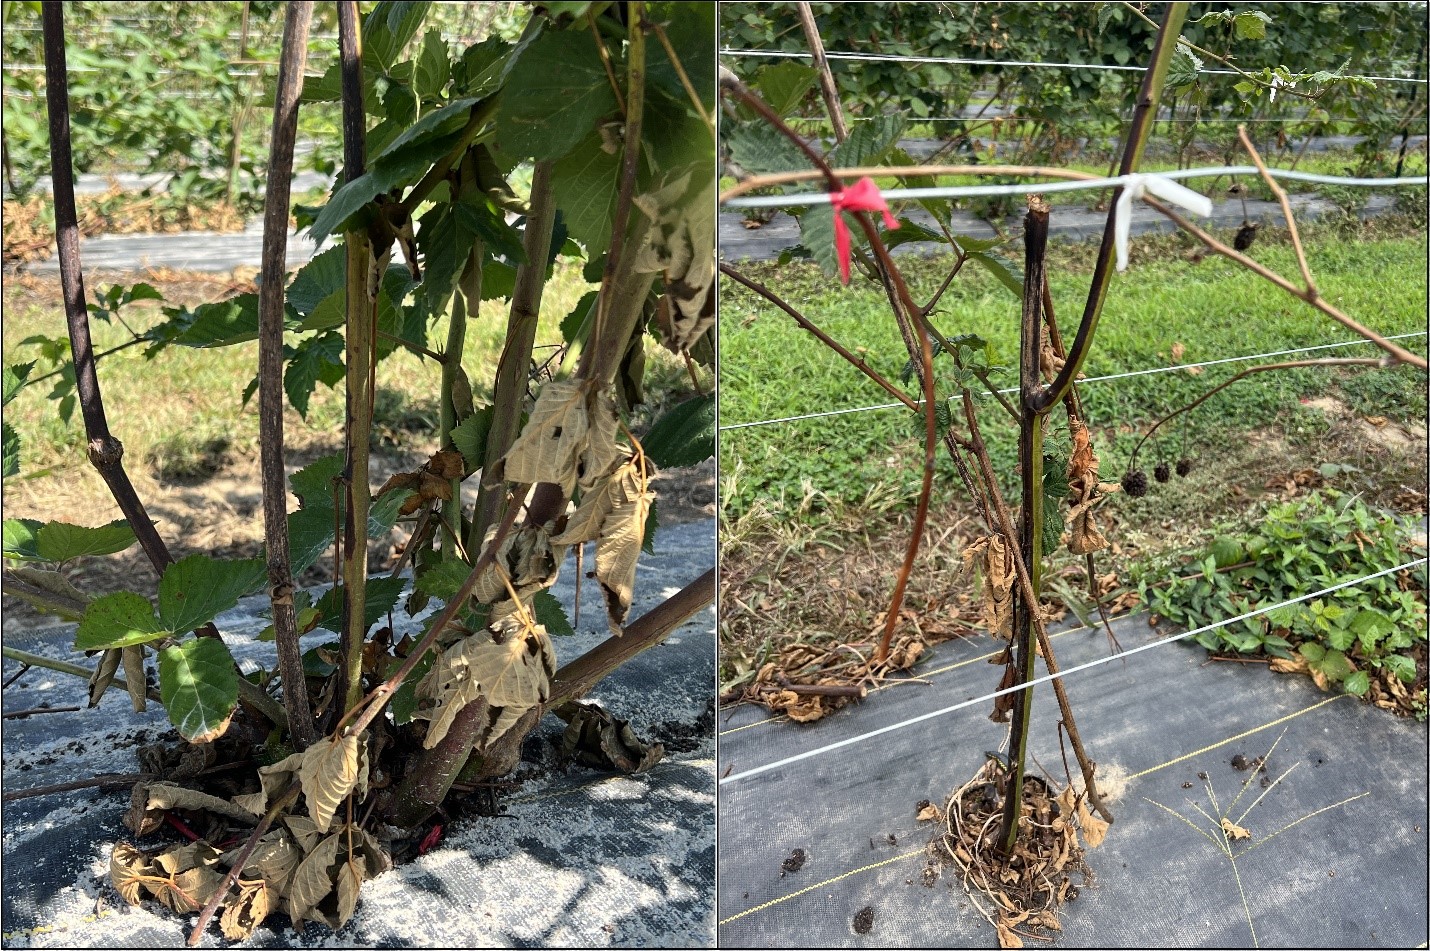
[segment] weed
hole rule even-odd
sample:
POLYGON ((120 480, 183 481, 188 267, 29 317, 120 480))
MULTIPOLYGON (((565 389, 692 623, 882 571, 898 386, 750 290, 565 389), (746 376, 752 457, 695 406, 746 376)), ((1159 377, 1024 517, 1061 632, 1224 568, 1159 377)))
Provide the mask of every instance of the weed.
MULTIPOLYGON (((1191 556, 1190 563, 1199 569, 1158 588, 1143 577, 1138 588, 1149 609, 1177 625, 1194 628, 1243 613, 1257 605, 1280 602, 1399 565, 1425 553, 1424 545, 1406 541, 1405 526, 1371 509, 1360 498, 1326 490, 1271 507, 1250 531, 1224 534, 1191 556)), ((1271 656, 1273 669, 1308 673, 1324 690, 1334 685, 1355 696, 1366 697, 1374 687, 1391 702, 1381 705, 1411 713, 1407 686, 1423 678, 1426 610, 1423 591, 1412 571, 1378 577, 1318 598, 1197 635, 1196 640, 1209 651, 1271 656)))

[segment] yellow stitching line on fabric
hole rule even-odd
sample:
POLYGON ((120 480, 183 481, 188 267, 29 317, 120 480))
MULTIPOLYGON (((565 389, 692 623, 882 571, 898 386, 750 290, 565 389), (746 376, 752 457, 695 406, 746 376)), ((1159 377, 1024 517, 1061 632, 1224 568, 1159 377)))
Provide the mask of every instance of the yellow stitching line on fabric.
MULTIPOLYGON (((925 679, 980 661, 984 661, 1000 653, 1000 649, 939 668, 923 672, 920 676, 925 679)), ((787 715, 779 715, 720 732, 717 735, 722 737, 737 732, 770 723, 788 720, 787 715)), ((899 680, 883 683, 868 692, 875 693, 908 681, 899 680)), ((1085 625, 1060 632, 1050 636, 1054 638, 1085 630, 1090 630, 1092 626, 1085 625)))
POLYGON ((926 850, 923 848, 848 871, 842 874, 818 883, 811 885, 792 893, 751 908, 722 920, 718 924, 723 926, 748 915, 756 913, 788 900, 827 886, 854 875, 912 857, 926 854, 926 850))
POLYGON ((1128 780, 1140 778, 1158 770, 1180 763, 1220 747, 1244 738, 1266 729, 1276 726, 1307 713, 1314 711, 1347 695, 1338 694, 1303 709, 1207 746, 1131 775, 1128 780))
POLYGON ((66 931, 76 926, 95 922, 103 918, 114 917, 118 912, 107 908, 100 912, 69 921, 51 925, 45 925, 13 931, 0 932, 0 937, 7 941, 66 931))
MULTIPOLYGON (((1266 729, 1274 727, 1340 699, 1347 694, 1338 694, 1303 709, 1168 761, 1141 771, 1128 777, 1129 781, 1139 778, 1249 736, 1266 729)), ((877 863, 852 870, 835 877, 757 906, 718 922, 723 925, 745 916, 758 912, 856 874, 915 855, 924 853, 923 849, 877 863)))
MULTIPOLYGON (((608 783, 636 778, 632 775, 616 775, 603 777, 580 784, 576 786, 545 793, 519 797, 512 797, 506 801, 511 804, 523 804, 561 797, 579 792, 608 783)), ((676 767, 684 767, 700 769, 714 768, 715 761, 710 759, 687 761, 666 761, 644 774, 635 775, 649 775, 658 769, 662 771, 676 767)))

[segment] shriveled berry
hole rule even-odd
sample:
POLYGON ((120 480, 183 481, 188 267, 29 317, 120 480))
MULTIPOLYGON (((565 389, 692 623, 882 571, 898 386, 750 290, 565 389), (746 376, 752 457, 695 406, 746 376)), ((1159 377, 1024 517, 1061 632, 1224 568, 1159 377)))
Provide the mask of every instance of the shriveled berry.
POLYGON ((1148 490, 1148 484, 1146 474, 1141 470, 1131 470, 1124 475, 1121 481, 1122 488, 1130 497, 1137 498, 1145 496, 1148 490))
POLYGON ((1243 224, 1237 233, 1234 239, 1234 248, 1238 251, 1246 251, 1251 247, 1255 240, 1259 223, 1248 223, 1243 224))
POLYGON ((1159 462, 1154 469, 1154 476, 1157 482, 1161 483, 1165 483, 1169 481, 1171 474, 1170 466, 1165 462, 1159 462))
POLYGON ((1192 469, 1192 463, 1190 459, 1182 458, 1176 462, 1175 469, 1178 476, 1184 477, 1189 474, 1192 469))

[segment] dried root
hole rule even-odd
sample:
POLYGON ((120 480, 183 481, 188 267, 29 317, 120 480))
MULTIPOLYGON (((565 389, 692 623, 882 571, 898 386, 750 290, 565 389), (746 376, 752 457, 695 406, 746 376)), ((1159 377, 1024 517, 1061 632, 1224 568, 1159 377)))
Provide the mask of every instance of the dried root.
POLYGON ((991 756, 981 769, 949 798, 941 817, 932 806, 921 811, 920 818, 942 819, 942 828, 931 848, 960 870, 963 885, 975 907, 996 929, 1001 947, 1023 947, 1023 937, 1044 937, 1038 931, 1060 931, 1059 907, 1077 897, 1079 885, 1073 883, 1072 873, 1080 873, 1082 887, 1093 881, 1078 834, 1080 828, 1088 847, 1096 847, 1106 834, 1106 824, 1092 816, 1071 788, 1054 797, 1047 783, 1035 776, 1025 777, 1019 837, 1011 856, 1003 855, 998 846, 1008 771, 991 756))

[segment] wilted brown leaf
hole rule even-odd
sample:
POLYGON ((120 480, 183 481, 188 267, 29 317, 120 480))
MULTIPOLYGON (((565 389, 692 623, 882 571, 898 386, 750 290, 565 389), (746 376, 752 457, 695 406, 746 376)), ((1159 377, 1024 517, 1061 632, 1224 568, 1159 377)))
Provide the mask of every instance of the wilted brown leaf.
POLYGON ((283 793, 301 768, 302 754, 294 753, 278 762, 259 768, 258 773, 261 788, 260 792, 234 796, 233 803, 249 814, 249 821, 264 814, 275 797, 283 793))
POLYGON ((481 698, 481 684, 472 672, 470 652, 475 649, 479 634, 464 639, 447 648, 416 687, 416 697, 433 701, 431 707, 419 708, 414 714, 414 719, 427 719, 429 724, 423 743, 425 748, 432 749, 444 738, 456 716, 463 708, 481 698))
POLYGON ((125 673, 125 680, 132 707, 135 712, 142 713, 147 709, 147 679, 144 662, 145 654, 144 645, 130 645, 121 649, 121 658, 125 673))
POLYGON ((1018 935, 1000 918, 995 925, 1000 948, 1020 949, 1024 947, 1024 943, 1018 935))
POLYGON ((357 735, 349 735, 315 742, 303 752, 298 772, 309 812, 319 832, 327 832, 334 815, 342 802, 361 782, 364 786, 367 769, 365 745, 357 735))
POLYGON ((1247 829, 1235 824, 1228 818, 1223 818, 1221 822, 1221 827, 1228 838, 1233 841, 1251 837, 1251 832, 1247 829))
POLYGON ((100 661, 90 679, 88 693, 89 698, 88 707, 96 707, 115 678, 121 661, 121 649, 113 648, 104 651, 100 661))
POLYGON ((318 920, 336 929, 341 925, 318 910, 318 905, 334 890, 339 866, 347 863, 338 855, 345 839, 340 829, 325 837, 306 855, 293 874, 286 896, 287 909, 295 928, 301 931, 304 919, 318 920))
POLYGON ((687 173, 662 190, 637 197, 634 203, 655 222, 636 260, 637 270, 662 272, 665 294, 661 304, 659 324, 664 345, 673 352, 687 351, 713 324, 715 317, 716 262, 715 257, 714 180, 709 178, 688 196, 690 177, 687 173))
MULTIPOLYGON (((260 838, 240 874, 247 878, 262 878, 273 890, 276 896, 285 893, 293 873, 303 858, 303 852, 297 843, 295 836, 287 829, 281 827, 272 829, 260 838)), ((239 844, 220 858, 224 864, 231 865, 236 862, 243 846, 239 844)), ((284 819, 301 820, 312 833, 312 844, 316 844, 317 832, 311 821, 305 817, 292 816, 284 819)))
POLYGON ((137 904, 142 897, 142 885, 145 878, 154 874, 149 858, 135 847, 127 843, 117 843, 112 851, 110 863, 110 880, 123 899, 131 905, 137 904))
MULTIPOLYGON (((577 463, 587 446, 590 424, 584 385, 580 380, 551 381, 543 387, 526 425, 503 459, 499 471, 491 476, 523 484, 556 483, 568 488, 575 485, 578 478, 577 463)), ((490 483, 492 478, 484 475, 483 480, 490 483)))
POLYGON ((1079 828, 1082 834, 1082 839, 1088 848, 1097 848, 1104 842, 1110 824, 1093 814, 1088 808, 1084 798, 1080 797, 1077 802, 1077 815, 1079 828))
POLYGON ((460 452, 453 450, 440 450, 415 471, 393 474, 375 494, 373 498, 378 498, 392 491, 408 490, 414 493, 402 506, 399 511, 403 515, 413 514, 427 502, 448 501, 452 500, 452 480, 458 480, 464 477, 464 462, 460 452))
POLYGON ((1306 674, 1310 672, 1309 664, 1303 656, 1297 654, 1289 658, 1271 658, 1268 666, 1273 672, 1300 674, 1306 674))
POLYGON ((577 710, 568 724, 562 738, 562 751, 564 755, 590 767, 627 773, 642 773, 655 765, 664 757, 664 747, 658 743, 649 744, 639 738, 631 727, 629 721, 618 719, 597 704, 576 702, 577 710))
POLYGON ((201 810, 244 822, 253 822, 253 817, 245 808, 231 801, 197 791, 166 783, 142 784, 136 784, 136 789, 131 801, 131 813, 126 819, 126 825, 140 834, 139 827, 151 831, 160 823, 164 812, 173 809, 201 810), (138 814, 133 810, 142 810, 142 820, 137 818, 138 814))
POLYGON ((551 678, 555 669, 555 657, 545 628, 539 625, 525 626, 512 616, 497 622, 497 629, 506 636, 501 644, 489 637, 475 646, 469 656, 473 674, 480 683, 482 693, 492 708, 500 708, 502 712, 482 742, 489 744, 508 730, 526 711, 548 699, 551 678))
POLYGON ((1120 489, 1118 483, 1101 483, 1098 478, 1099 462, 1093 450, 1086 426, 1079 420, 1071 424, 1072 448, 1066 473, 1069 486, 1070 509, 1066 517, 1069 533, 1068 549, 1075 554, 1087 554, 1108 547, 1109 541, 1098 529, 1092 510, 1109 494, 1120 489))
POLYGON ((925 802, 916 814, 916 821, 921 822, 931 821, 944 822, 944 814, 940 808, 931 802, 925 802))
MULTIPOLYGON (((555 582, 560 563, 566 554, 564 544, 558 547, 543 526, 528 526, 505 536, 492 565, 482 572, 472 590, 472 595, 479 603, 496 604, 510 599, 510 590, 515 590, 518 597, 524 600, 537 591, 550 587, 555 582)), ((493 526, 483 547, 489 543, 497 528, 493 526)))
POLYGON ((767 703, 771 710, 783 712, 796 722, 812 722, 822 718, 827 712, 818 696, 802 696, 791 690, 783 690, 768 698, 767 703))
POLYGON ((976 566, 982 574, 982 623, 990 633, 1005 637, 1011 634, 1013 621, 1012 590, 1016 576, 1016 569, 1006 541, 1002 536, 982 536, 965 547, 962 553, 965 570, 976 566))
POLYGON ((239 880, 237 894, 227 900, 220 921, 221 928, 226 939, 233 941, 247 940, 267 917, 275 901, 276 895, 265 880, 260 878, 255 880, 239 880))
MULTIPOLYGON (((989 715, 992 721, 998 723, 1010 723, 1012 709, 1014 708, 1015 694, 1009 693, 995 698, 993 712, 989 715)), ((1017 682, 1017 671, 1011 659, 1006 662, 1003 674, 996 689, 1000 691, 1013 687, 1017 682)))
POLYGON ((605 596, 609 626, 613 633, 620 635, 631 604, 637 564, 643 543, 646 522, 655 494, 648 489, 648 482, 642 480, 640 488, 617 504, 608 517, 597 545, 596 560, 596 575, 605 596))

